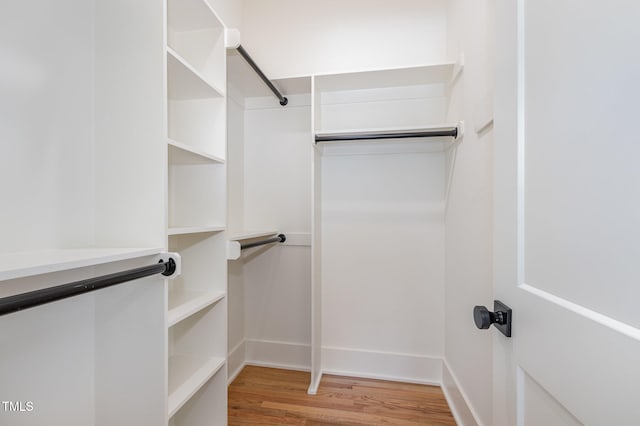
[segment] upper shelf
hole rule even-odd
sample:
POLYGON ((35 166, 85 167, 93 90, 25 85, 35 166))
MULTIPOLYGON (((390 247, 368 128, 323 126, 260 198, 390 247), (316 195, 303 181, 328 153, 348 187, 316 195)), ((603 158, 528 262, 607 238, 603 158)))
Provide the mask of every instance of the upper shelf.
POLYGON ((392 87, 425 85, 439 83, 446 83, 451 80, 454 73, 455 63, 444 63, 431 65, 414 67, 368 71, 337 74, 319 75, 315 77, 315 86, 316 92, 325 92, 370 89, 374 88, 378 89, 392 87))
POLYGON ((224 91, 210 83, 207 79, 174 50, 167 46, 167 63, 168 85, 168 95, 170 100, 180 100, 209 98, 224 97, 224 91))
POLYGON ((0 254, 0 280, 8 280, 90 266, 159 254, 163 252, 163 248, 88 248, 84 249, 58 249, 4 254, 0 254))

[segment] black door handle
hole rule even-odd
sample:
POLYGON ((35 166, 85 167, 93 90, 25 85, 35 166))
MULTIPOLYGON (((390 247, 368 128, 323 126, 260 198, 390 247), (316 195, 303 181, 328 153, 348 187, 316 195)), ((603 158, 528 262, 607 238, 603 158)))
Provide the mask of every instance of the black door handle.
POLYGON ((494 312, 489 311, 485 306, 475 306, 473 313, 475 325, 479 329, 488 329, 493 324, 507 337, 511 337, 512 310, 501 302, 496 300, 494 302, 494 312))

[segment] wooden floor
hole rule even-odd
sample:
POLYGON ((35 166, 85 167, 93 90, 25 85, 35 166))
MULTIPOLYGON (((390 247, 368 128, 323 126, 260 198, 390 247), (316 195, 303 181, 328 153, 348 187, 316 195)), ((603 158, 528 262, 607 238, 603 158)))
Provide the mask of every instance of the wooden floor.
POLYGON ((310 375, 306 372, 247 366, 243 370, 229 387, 229 425, 312 425, 316 426, 337 425, 456 425, 440 387, 328 375, 323 376, 317 395, 307 395, 310 375))

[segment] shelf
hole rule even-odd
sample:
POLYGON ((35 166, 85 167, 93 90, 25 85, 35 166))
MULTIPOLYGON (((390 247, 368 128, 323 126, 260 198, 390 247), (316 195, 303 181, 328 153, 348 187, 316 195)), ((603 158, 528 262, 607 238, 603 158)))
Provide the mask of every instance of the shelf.
POLYGON ((416 67, 392 69, 368 71, 325 75, 319 75, 315 77, 316 85, 316 91, 326 92, 352 90, 375 89, 379 89, 391 87, 401 87, 434 84, 439 83, 446 83, 450 81, 456 64, 452 63, 436 64, 416 67))
POLYGON ((224 358, 209 358, 178 355, 170 357, 169 362, 169 371, 168 386, 169 390, 168 405, 168 414, 170 418, 212 377, 224 366, 225 362, 224 358))
POLYGON ((170 227, 168 230, 168 235, 180 235, 202 233, 210 233, 221 232, 225 230, 225 226, 194 226, 190 227, 170 227))
POLYGON ((102 264, 159 254, 165 251, 161 248, 86 248, 84 249, 58 249, 4 254, 0 254, 0 280, 7 280, 60 271, 102 264))
POLYGON ((229 237, 229 241, 239 241, 263 237, 270 236, 278 234, 278 230, 270 230, 266 231, 244 231, 235 234, 229 237))
POLYGON ((168 154, 169 164, 205 164, 218 163, 222 164, 226 161, 221 158, 197 149, 191 147, 187 145, 170 139, 168 142, 168 154))
POLYGON ((212 98, 217 98, 224 97, 224 91, 216 87, 207 81, 203 76, 175 51, 171 48, 167 46, 167 61, 168 95, 170 100, 182 100, 212 98))
POLYGON ((168 314, 168 328, 175 324, 201 310, 209 306, 214 304, 225 297, 225 292, 174 291, 169 293, 168 314))

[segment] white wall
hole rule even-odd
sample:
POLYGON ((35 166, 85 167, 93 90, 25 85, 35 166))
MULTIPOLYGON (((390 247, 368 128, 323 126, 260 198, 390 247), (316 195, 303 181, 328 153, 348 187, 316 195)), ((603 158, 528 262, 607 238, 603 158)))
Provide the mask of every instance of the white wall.
POLYGON ((72 246, 88 246, 93 240, 93 165, 94 142, 93 125, 94 108, 93 3, 81 0, 63 0, 58 2, 3 2, 0 8, 0 78, 0 178, 3 183, 3 198, 0 216, 0 250, 13 251, 72 246))
MULTIPOLYGON (((245 136, 244 171, 245 195, 244 223, 247 230, 276 229, 280 232, 310 234, 310 205, 311 166, 310 162, 311 116, 309 96, 293 97, 287 107, 279 106, 263 107, 260 98, 249 98, 245 115, 245 136)), ((247 359, 251 362, 302 368, 309 368, 310 364, 310 246, 277 246, 247 251, 244 255, 245 303, 245 336, 247 340, 247 359)))
POLYGON ((449 24, 448 43, 450 57, 457 57, 459 52, 464 52, 465 68, 453 89, 449 115, 451 119, 464 120, 466 129, 464 138, 455 151, 450 151, 454 164, 446 217, 446 311, 445 355, 446 363, 445 385, 461 425, 469 425, 477 423, 492 425, 492 354, 491 333, 476 329, 471 315, 474 305, 492 306, 492 159, 492 132, 491 127, 478 135, 473 128, 491 114, 492 70, 492 49, 489 31, 490 25, 489 0, 457 0, 449 2, 449 24))
POLYGON ((411 152, 382 155, 325 155, 322 161, 322 348, 323 371, 330 372, 436 383, 440 381, 440 360, 443 354, 444 334, 444 154, 411 152))
POLYGON ((440 0, 327 0, 323 1, 305 0, 244 0, 244 8, 242 16, 241 43, 268 76, 272 78, 419 65, 445 61, 446 55, 446 0, 440 0))
POLYGON ((310 247, 303 243, 310 233, 310 205, 311 166, 310 162, 311 118, 309 95, 290 96, 290 104, 285 109, 270 98, 241 98, 234 85, 230 85, 229 118, 229 226, 233 233, 245 230, 252 231, 277 230, 289 235, 296 234, 301 245, 276 245, 245 250, 239 260, 229 262, 229 330, 230 376, 245 362, 267 365, 306 369, 310 368, 310 247))
POLYGON ((4 2, 0 8, 0 69, 0 144, 3 154, 0 158, 0 180, 4 182, 2 211, 0 215, 0 251, 36 250, 42 248, 88 247, 95 244, 106 246, 162 246, 165 223, 162 208, 165 204, 162 188, 166 151, 162 146, 164 122, 163 101, 163 8, 150 0, 137 2, 135 6, 122 1, 99 1, 64 0, 57 2, 4 2))
POLYGON ((244 180, 245 184, 244 219, 245 228, 249 230, 276 229, 283 231, 310 233, 311 219, 311 197, 310 193, 311 177, 310 151, 311 131, 311 117, 309 96, 295 104, 296 99, 284 108, 279 105, 269 108, 248 109, 245 113, 245 131, 244 180))

